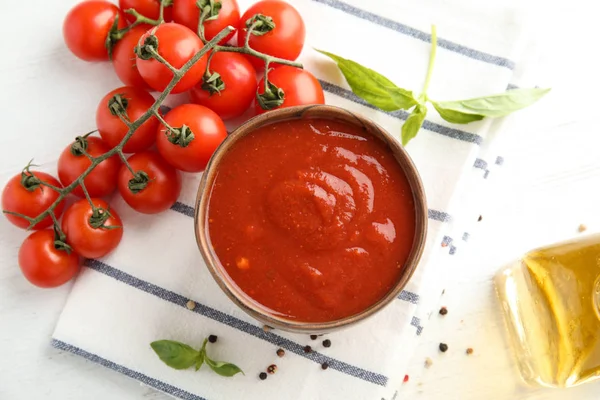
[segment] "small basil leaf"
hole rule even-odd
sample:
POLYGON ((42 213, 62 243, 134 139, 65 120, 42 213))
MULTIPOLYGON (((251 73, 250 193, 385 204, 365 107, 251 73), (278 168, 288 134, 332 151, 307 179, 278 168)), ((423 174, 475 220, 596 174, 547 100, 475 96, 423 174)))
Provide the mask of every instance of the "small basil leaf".
POLYGON ((387 78, 373 70, 363 66, 351 60, 348 60, 328 52, 316 49, 319 52, 333 59, 337 64, 351 88, 355 94, 371 104, 385 111, 394 111, 400 109, 408 109, 417 103, 412 92, 398 87, 387 78))
POLYGON ((466 113, 442 107, 439 103, 431 101, 434 107, 442 118, 447 121, 452 123, 461 124, 465 124, 483 119, 484 117, 483 115, 466 113))
POLYGON ((185 344, 179 342, 168 340, 160 340, 151 343, 151 347, 163 362, 174 369, 186 369, 194 365, 198 359, 200 352, 185 344))
POLYGON ((416 136, 422 125, 427 113, 427 106, 420 104, 418 104, 411 113, 405 122, 402 127, 402 142, 403 146, 406 146, 410 140, 416 136))
POLYGON ((207 356, 205 356, 205 360, 208 366, 216 373, 222 376, 226 377, 230 377, 240 373, 244 374, 242 370, 234 364, 220 361, 215 361, 211 359, 207 356))
POLYGON ((201 367, 204 362, 205 356, 203 352, 201 352, 197 355, 199 356, 196 358, 195 366, 195 370, 198 371, 201 367))
POLYGON ((515 89, 493 95, 463 100, 437 102, 437 108, 440 107, 446 110, 452 110, 467 114, 475 114, 487 117, 501 117, 526 107, 534 103, 550 91, 550 89, 534 88, 526 89, 515 89))

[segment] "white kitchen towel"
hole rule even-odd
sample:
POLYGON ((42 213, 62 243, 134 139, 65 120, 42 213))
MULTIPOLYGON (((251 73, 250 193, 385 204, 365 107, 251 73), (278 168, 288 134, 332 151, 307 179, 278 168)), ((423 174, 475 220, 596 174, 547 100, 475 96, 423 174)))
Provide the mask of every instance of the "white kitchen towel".
MULTIPOLYGON (((445 123, 432 110, 418 136, 407 147, 423 179, 429 207, 429 232, 425 254, 412 280, 396 301, 377 315, 362 324, 328 335, 333 345, 328 349, 306 336, 275 331, 269 332, 235 306, 220 290, 204 266, 195 241, 193 223, 193 207, 199 176, 185 175, 183 195, 171 210, 155 216, 141 215, 129 209, 118 196, 111 202, 123 218, 125 228, 122 242, 116 252, 101 260, 89 260, 75 283, 53 335, 52 344, 119 372, 175 397, 189 400, 246 399, 250 400, 301 399, 389 400, 396 399, 415 338, 423 328, 421 321, 415 314, 418 304, 433 296, 440 296, 427 287, 456 251, 455 216, 460 214, 460 198, 465 195, 470 177, 484 165, 478 160, 482 147, 489 147, 494 137, 488 134, 493 121, 485 121, 462 126, 445 123), (199 347, 208 334, 218 335, 219 341, 208 348, 212 358, 236 362, 247 374, 228 378, 217 376, 208 369, 179 371, 168 368, 154 354, 148 343, 160 339, 177 340, 199 347), (273 362, 279 366, 277 373, 263 383, 256 376, 273 362), (286 350, 286 356, 279 359, 275 353, 278 347, 286 350), (315 351, 306 354, 302 348, 310 344, 315 351), (190 299, 196 304, 190 311, 186 306, 190 299), (329 363, 329 370, 320 369, 323 362, 329 363)), ((376 110, 352 94, 339 71, 331 61, 315 52, 313 48, 323 49, 354 60, 385 75, 400 86, 419 92, 424 80, 430 49, 430 23, 436 23, 439 36, 437 58, 429 95, 444 100, 497 93, 506 89, 522 49, 521 31, 517 22, 510 13, 487 13, 471 9, 458 10, 436 1, 417 2, 340 0, 293 0, 307 24, 307 41, 300 61, 319 78, 326 93, 326 102, 367 116, 397 135, 408 113, 402 111, 387 113, 376 110)), ((242 8, 247 7, 251 1, 239 1, 242 8)))

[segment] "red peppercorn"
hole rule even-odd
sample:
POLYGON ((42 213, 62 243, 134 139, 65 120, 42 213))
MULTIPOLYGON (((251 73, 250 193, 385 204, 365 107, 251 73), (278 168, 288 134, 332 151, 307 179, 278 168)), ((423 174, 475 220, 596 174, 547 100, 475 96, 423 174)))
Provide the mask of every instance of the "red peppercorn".
POLYGON ((405 383, 409 381, 409 375, 405 375, 403 381, 403 383, 405 383))
POLYGON ((270 374, 274 374, 277 370, 277 366, 274 364, 270 365, 267 369, 267 372, 270 374))

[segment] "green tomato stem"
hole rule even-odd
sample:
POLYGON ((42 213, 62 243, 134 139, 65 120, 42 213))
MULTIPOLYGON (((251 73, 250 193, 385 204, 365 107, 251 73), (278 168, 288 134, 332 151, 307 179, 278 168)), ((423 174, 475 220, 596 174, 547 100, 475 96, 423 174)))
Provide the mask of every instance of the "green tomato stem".
POLYGON ((427 93, 432 75, 436 56, 437 46, 437 37, 436 26, 432 24, 431 31, 431 45, 429 63, 425 82, 421 96, 423 97, 423 101, 427 99, 427 93))

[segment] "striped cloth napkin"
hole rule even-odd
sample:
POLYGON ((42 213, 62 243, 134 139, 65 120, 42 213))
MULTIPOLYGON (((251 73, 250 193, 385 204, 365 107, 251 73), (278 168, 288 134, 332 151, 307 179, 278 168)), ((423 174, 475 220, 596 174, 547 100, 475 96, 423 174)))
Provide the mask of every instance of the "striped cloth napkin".
MULTIPOLYGON (((450 262, 462 239, 468 239, 459 216, 475 212, 477 205, 470 202, 468 211, 463 206, 464 198, 474 198, 472 181, 478 182, 502 161, 494 152, 495 139, 501 129, 501 121, 483 121, 464 126, 447 124, 431 111, 419 135, 407 147, 422 176, 429 206, 429 231, 426 250, 415 275, 397 300, 376 316, 359 325, 328 335, 333 345, 327 349, 307 336, 266 330, 239 309, 222 293, 204 266, 193 235, 193 207, 199 176, 185 174, 183 194, 171 210, 155 216, 137 215, 117 197, 112 202, 126 224, 121 246, 105 259, 88 261, 74 286, 53 334, 52 345, 128 376, 176 398, 192 400, 238 399, 253 400, 295 399, 396 400, 415 342, 422 330, 433 299, 438 299, 442 284, 439 273, 450 262), (173 339, 198 347, 210 333, 220 338, 209 350, 212 358, 233 361, 247 373, 230 378, 219 377, 207 369, 178 371, 165 366, 154 354, 148 343, 160 339, 173 339), (278 372, 263 383, 256 375, 275 362, 278 372), (287 350, 284 358, 276 357, 278 347, 287 350), (302 348, 310 344, 314 351, 307 354, 302 348), (192 310, 186 306, 191 299, 195 304, 192 310), (329 370, 320 368, 327 361, 329 370)), ((506 90, 523 51, 520 26, 510 13, 488 13, 472 10, 457 10, 432 0, 417 2, 340 0, 292 0, 292 4, 302 13, 307 25, 307 44, 300 61, 318 77, 326 93, 326 102, 361 113, 398 135, 408 113, 401 111, 388 113, 377 110, 354 95, 333 63, 312 48, 327 50, 377 70, 400 86, 419 92, 427 70, 431 23, 438 25, 438 54, 429 95, 444 100, 484 95, 506 90)), ((247 8, 251 0, 239 0, 241 8, 247 8)))

